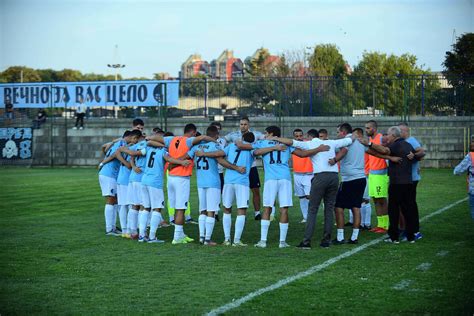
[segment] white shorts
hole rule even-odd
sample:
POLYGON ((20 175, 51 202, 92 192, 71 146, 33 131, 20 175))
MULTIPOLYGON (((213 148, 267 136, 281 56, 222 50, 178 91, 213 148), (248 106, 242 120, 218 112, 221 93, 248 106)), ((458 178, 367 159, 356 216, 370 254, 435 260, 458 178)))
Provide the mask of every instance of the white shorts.
POLYGON ((117 184, 117 204, 120 205, 129 205, 128 190, 129 185, 123 185, 117 184))
POLYGON ((116 179, 109 177, 101 175, 99 175, 99 183, 101 188, 102 194, 102 196, 116 196, 117 194, 117 186, 116 179))
POLYGON ((370 200, 369 193, 369 184, 368 177, 366 177, 366 185, 363 196, 363 199, 368 200, 370 200))
POLYGON ((149 209, 147 208, 158 209, 163 209, 164 207, 164 194, 163 189, 161 189, 146 185, 142 185, 141 188, 141 199, 143 207, 149 209))
POLYGON ((220 208, 220 199, 221 193, 220 188, 198 188, 199 206, 199 211, 218 212, 220 208))
POLYGON ((130 182, 128 188, 128 197, 130 205, 142 205, 141 192, 142 186, 141 182, 130 182))
POLYGON ((294 188, 295 196, 301 197, 310 195, 311 185, 311 181, 313 177, 313 174, 294 173, 294 188))
POLYGON ((291 181, 287 180, 268 180, 264 182, 263 199, 263 207, 273 207, 278 194, 279 204, 280 207, 289 207, 293 206, 292 199, 292 188, 291 181))
POLYGON ((168 187, 168 199, 169 207, 174 208, 180 210, 186 210, 188 204, 190 192, 190 177, 173 176, 169 175, 168 178, 167 189, 168 187))
POLYGON ((237 208, 242 209, 248 208, 250 192, 249 186, 238 184, 224 184, 222 196, 222 200, 224 208, 231 208, 235 197, 236 201, 237 208))

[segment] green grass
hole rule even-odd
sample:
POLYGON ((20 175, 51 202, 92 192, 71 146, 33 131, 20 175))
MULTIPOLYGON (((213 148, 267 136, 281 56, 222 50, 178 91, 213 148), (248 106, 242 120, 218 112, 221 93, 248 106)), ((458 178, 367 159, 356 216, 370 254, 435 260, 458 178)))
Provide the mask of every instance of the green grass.
MULTIPOLYGON (((303 251, 293 248, 280 250, 277 246, 278 226, 276 222, 271 223, 268 249, 222 247, 208 248, 194 244, 171 246, 173 227, 158 230, 158 237, 168 241, 165 245, 146 244, 104 235, 103 199, 100 195, 96 171, 92 169, 37 169, 3 168, 0 172, 0 203, 1 207, 0 230, 0 315, 17 314, 202 314, 279 280, 307 269, 354 248, 349 245, 303 251)), ((423 239, 415 244, 390 245, 379 243, 340 261, 321 271, 258 297, 232 310, 228 314, 470 314, 474 312, 474 229, 466 201, 422 223, 423 239), (395 289, 399 284, 408 284, 404 289, 395 289)), ((452 176, 450 170, 425 170, 419 188, 419 202, 421 217, 465 197, 465 178, 452 176)), ((298 223, 301 217, 296 199, 290 213, 289 243, 294 246, 302 239, 304 225, 298 223)), ((243 241, 257 243, 260 234, 259 223, 248 216, 243 241)), ((363 244, 380 236, 362 231, 359 241, 363 244)), ((185 232, 192 237, 198 237, 198 225, 185 225, 185 232)), ((215 240, 221 242, 223 238, 222 225, 218 223, 214 232, 215 240)), ((319 215, 314 245, 322 237, 321 214, 319 215)), ((197 206, 197 194, 193 180, 191 204, 197 206)))

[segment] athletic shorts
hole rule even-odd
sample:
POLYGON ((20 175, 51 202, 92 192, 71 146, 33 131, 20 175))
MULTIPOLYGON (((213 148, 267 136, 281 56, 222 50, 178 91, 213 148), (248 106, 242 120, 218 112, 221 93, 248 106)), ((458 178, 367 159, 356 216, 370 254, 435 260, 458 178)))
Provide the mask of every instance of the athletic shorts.
POLYGON ((128 198, 131 205, 142 205, 141 193, 142 187, 142 183, 140 182, 130 182, 128 188, 128 198))
POLYGON ((257 167, 251 167, 249 175, 249 185, 250 189, 259 188, 261 187, 261 185, 257 167))
POLYGON ((289 207, 293 206, 292 199, 292 188, 291 181, 287 180, 268 180, 264 182, 263 199, 263 207, 273 207, 275 203, 276 198, 278 195, 279 203, 279 207, 289 207))
POLYGON ((387 198, 388 196, 388 189, 389 179, 388 175, 383 175, 369 174, 369 196, 373 198, 387 198))
POLYGON ((311 183, 311 181, 314 175, 313 174, 295 173, 294 174, 294 190, 295 196, 301 197, 310 195, 311 183))
POLYGON ((128 185, 125 185, 117 184, 117 204, 120 205, 129 205, 128 190, 128 185))
POLYGON ((224 187, 222 197, 222 201, 225 208, 231 208, 235 197, 236 201, 237 208, 244 209, 248 208, 250 192, 249 187, 244 185, 238 184, 225 184, 224 187))
POLYGON ((164 207, 164 194, 163 189, 161 189, 146 185, 142 185, 141 188, 141 199, 143 207, 149 209, 147 208, 156 209, 163 209, 164 207))
POLYGON ((168 203, 169 207, 178 210, 186 210, 188 205, 190 192, 190 177, 185 177, 168 175, 168 180, 167 186, 168 190, 168 203))
POLYGON ((336 198, 335 207, 344 209, 361 208, 364 190, 366 186, 366 181, 365 177, 360 179, 356 179, 351 181, 342 182, 340 183, 336 198))
POLYGON ((218 212, 220 207, 220 199, 221 195, 220 193, 220 189, 216 188, 198 188, 199 206, 199 211, 218 212))
POLYGON ((117 186, 116 179, 109 177, 101 175, 99 175, 99 183, 101 188, 102 194, 102 196, 116 196, 117 194, 117 186))

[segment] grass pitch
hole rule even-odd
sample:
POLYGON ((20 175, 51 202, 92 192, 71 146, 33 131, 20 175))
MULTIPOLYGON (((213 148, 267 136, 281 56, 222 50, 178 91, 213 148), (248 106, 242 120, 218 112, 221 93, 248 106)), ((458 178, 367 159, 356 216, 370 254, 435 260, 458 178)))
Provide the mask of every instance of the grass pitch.
MULTIPOLYGON (((0 236, 0 314, 140 314, 204 314, 250 293, 329 260, 354 248, 350 245, 332 246, 328 249, 314 248, 309 252, 294 248, 278 249, 278 223, 271 222, 267 249, 256 249, 250 246, 259 240, 260 226, 252 219, 253 208, 249 212, 243 238, 249 248, 218 247, 208 248, 193 244, 171 246, 173 227, 159 229, 156 236, 167 241, 164 245, 142 243, 104 235, 103 199, 100 195, 96 169, 37 169, 1 168, 0 173, 0 236)), ((227 312, 231 314, 425 314, 472 314, 474 310, 474 229, 466 201, 421 223, 424 238, 415 244, 402 243, 398 245, 378 243, 313 274, 255 298, 227 312)), ((451 170, 425 170, 418 188, 420 216, 425 216, 466 196, 465 178, 452 176, 451 170)), ((287 241, 295 247, 303 235, 304 225, 298 223, 301 218, 297 199, 290 213, 290 226, 287 241)), ((358 241, 363 244, 381 236, 363 231, 358 241)), ((224 237, 220 221, 213 232, 214 239, 220 243, 224 237)), ((185 224, 185 232, 192 237, 198 237, 198 226, 185 224)), ((317 245, 322 233, 320 215, 313 245, 317 245)), ((197 191, 193 180, 191 204, 197 207, 197 191)), ((195 207, 192 216, 198 218, 195 207)), ((346 239, 351 232, 346 228, 346 239)))

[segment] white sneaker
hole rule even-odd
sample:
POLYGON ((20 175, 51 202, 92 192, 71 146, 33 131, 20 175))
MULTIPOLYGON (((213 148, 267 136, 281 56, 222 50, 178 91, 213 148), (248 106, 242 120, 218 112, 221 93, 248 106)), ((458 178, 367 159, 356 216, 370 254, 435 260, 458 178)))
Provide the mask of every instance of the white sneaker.
POLYGON ((236 242, 235 242, 231 245, 234 247, 247 247, 248 245, 243 243, 242 241, 238 241, 236 242))
POLYGON ((287 241, 280 241, 279 246, 279 248, 287 248, 291 246, 287 243, 285 242, 287 241))
POLYGON ((254 245, 255 247, 260 248, 265 248, 267 247, 266 242, 266 241, 261 240, 256 244, 254 245))
POLYGON ((115 230, 110 230, 112 231, 106 232, 107 237, 108 236, 121 236, 122 234, 115 230))
POLYGON ((73 127, 73 130, 77 130, 77 127, 73 127))
POLYGON ((78 128, 81 130, 83 130, 83 127, 78 128))
POLYGON ((148 238, 145 236, 139 236, 138 241, 140 243, 148 242, 148 238))
POLYGON ((229 240, 225 240, 223 243, 224 246, 231 246, 231 242, 229 240))
POLYGON ((301 223, 305 223, 308 221, 305 219, 303 219, 299 222, 301 223))
POLYGON ((150 243, 166 243, 164 242, 166 241, 162 240, 155 238, 156 239, 151 239, 147 242, 150 243))

